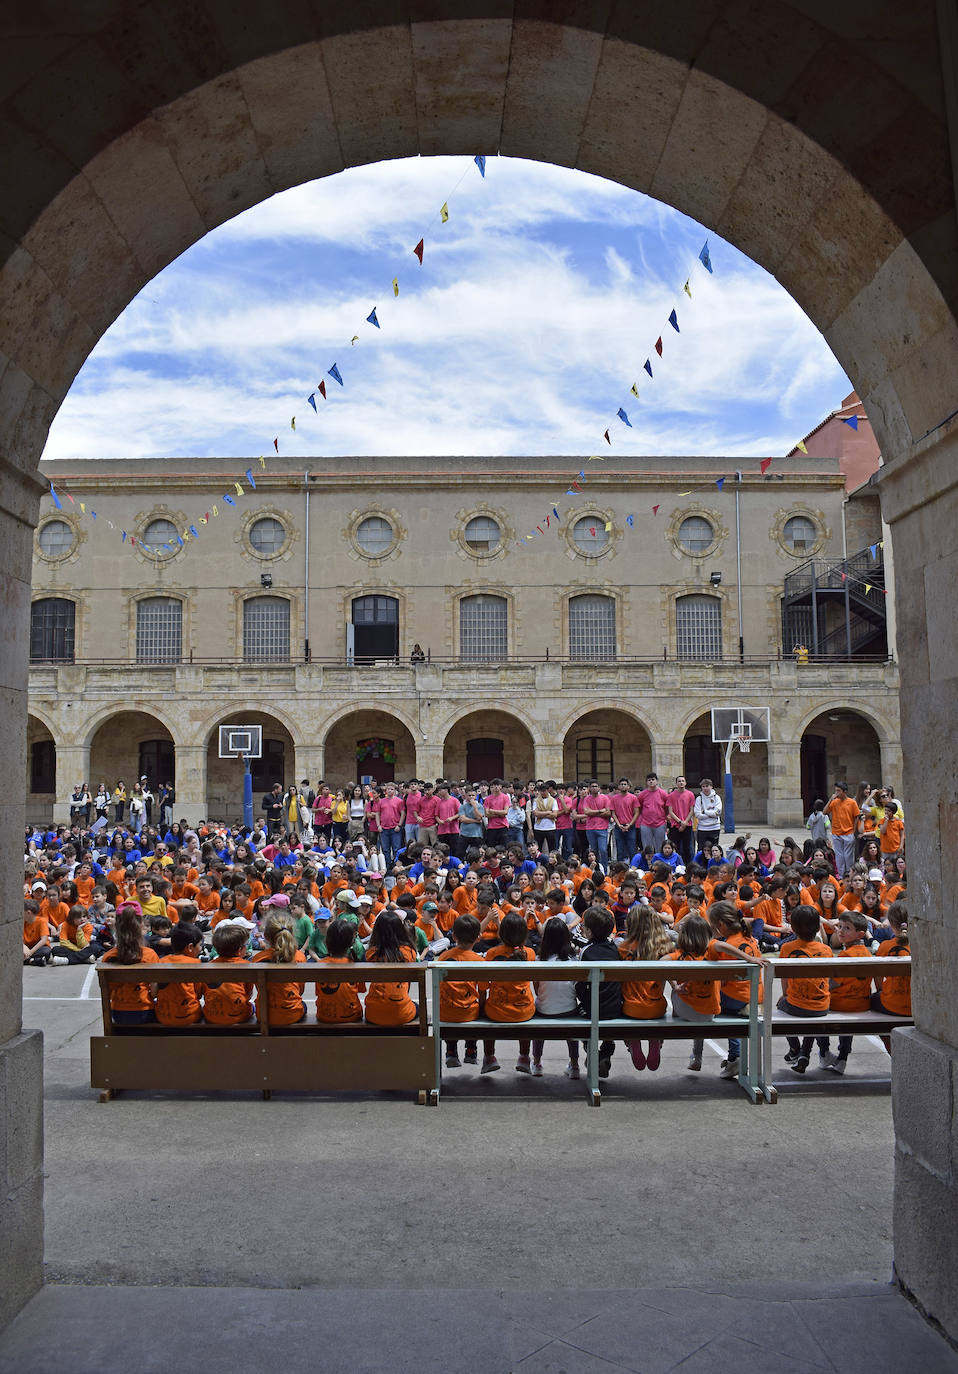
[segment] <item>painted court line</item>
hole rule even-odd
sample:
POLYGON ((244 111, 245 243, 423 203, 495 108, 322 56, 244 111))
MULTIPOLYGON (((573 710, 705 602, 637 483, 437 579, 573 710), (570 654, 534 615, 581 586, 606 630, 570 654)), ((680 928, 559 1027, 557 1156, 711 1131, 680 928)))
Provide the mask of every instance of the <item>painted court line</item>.
POLYGON ((88 997, 90 987, 93 982, 96 971, 96 966, 92 963, 88 969, 86 975, 79 997, 80 999, 93 1000, 88 997))

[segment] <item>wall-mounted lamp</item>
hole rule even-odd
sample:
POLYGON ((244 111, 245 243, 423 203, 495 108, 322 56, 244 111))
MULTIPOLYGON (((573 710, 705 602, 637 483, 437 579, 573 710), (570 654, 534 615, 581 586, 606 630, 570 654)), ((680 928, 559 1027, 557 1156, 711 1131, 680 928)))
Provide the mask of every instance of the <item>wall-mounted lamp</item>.
POLYGON ((710 576, 710 584, 714 587, 720 586, 722 581, 722 574, 718 571, 713 571, 710 576))
POLYGON ((265 572, 261 574, 260 580, 261 586, 265 589, 271 588, 273 584, 271 574, 265 572))

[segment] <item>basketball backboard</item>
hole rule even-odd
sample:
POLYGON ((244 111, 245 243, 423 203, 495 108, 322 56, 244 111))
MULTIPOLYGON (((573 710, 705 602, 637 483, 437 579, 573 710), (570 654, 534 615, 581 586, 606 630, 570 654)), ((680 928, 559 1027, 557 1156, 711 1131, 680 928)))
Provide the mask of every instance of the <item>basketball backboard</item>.
POLYGON ((262 725, 220 725, 219 730, 219 758, 260 758, 262 754, 262 725))
POLYGON ((733 706, 735 707, 712 708, 711 713, 713 743, 739 742, 743 737, 749 738, 751 743, 770 741, 770 708, 763 707, 733 706))

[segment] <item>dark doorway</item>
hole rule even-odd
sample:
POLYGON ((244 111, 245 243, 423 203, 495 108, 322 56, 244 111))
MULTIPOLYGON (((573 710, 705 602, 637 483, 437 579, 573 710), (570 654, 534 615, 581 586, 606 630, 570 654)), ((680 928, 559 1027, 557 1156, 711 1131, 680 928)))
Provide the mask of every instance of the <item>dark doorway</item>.
POLYGON ((395 741, 376 737, 359 741, 357 747, 357 776, 361 779, 370 778, 377 784, 395 781, 395 741))
POLYGON ((354 628, 354 663, 368 663, 381 659, 397 659, 399 651, 399 604, 396 598, 378 595, 370 595, 352 600, 352 621, 354 628))
POLYGON ((30 789, 32 793, 52 793, 56 791, 56 753, 54 739, 35 740, 30 749, 30 789))
POLYGON ((582 737, 576 743, 576 782, 585 782, 594 779, 602 785, 611 786, 613 777, 613 743, 611 737, 582 737))
POLYGON ((501 739, 487 737, 468 740, 466 744, 466 779, 470 782, 490 781, 504 776, 504 745, 501 739))
POLYGON ((159 739, 142 741, 139 747, 139 762, 138 777, 146 777, 152 788, 164 783, 175 783, 175 752, 173 743, 169 740, 159 739))
POLYGON ((801 793, 806 817, 811 811, 813 802, 817 799, 827 800, 826 783, 827 776, 826 761, 826 738, 821 735, 807 733, 802 737, 800 751, 801 793))
MULTIPOLYGON (((274 783, 279 782, 285 788, 285 741, 264 738, 262 745, 263 752, 261 758, 251 760, 251 775, 253 792, 261 794, 271 790, 274 783)), ((254 797, 254 810, 256 804, 254 797)))
POLYGON ((724 761, 720 745, 715 744, 709 735, 690 735, 685 738, 684 749, 684 774, 689 787, 698 787, 703 777, 709 777, 720 792, 724 775, 724 761))

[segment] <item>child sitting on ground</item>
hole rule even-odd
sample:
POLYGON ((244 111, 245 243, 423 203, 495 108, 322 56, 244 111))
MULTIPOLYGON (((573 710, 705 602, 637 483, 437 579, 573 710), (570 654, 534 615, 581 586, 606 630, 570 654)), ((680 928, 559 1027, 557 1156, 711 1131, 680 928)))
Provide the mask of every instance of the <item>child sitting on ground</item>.
MULTIPOLYGON (((789 1015, 804 1018, 825 1016, 830 1008, 828 977, 818 975, 809 977, 791 976, 784 982, 785 990, 777 1005, 778 1009, 789 1015)), ((792 910, 789 919, 795 938, 781 946, 780 955, 784 959, 819 958, 832 957, 832 951, 818 939, 820 914, 816 908, 802 904, 792 910)), ((785 1059, 795 1073, 804 1074, 809 1065, 813 1036, 806 1036, 800 1043, 799 1038, 788 1036, 789 1049, 785 1059)), ((821 1067, 826 1067, 830 1056, 828 1037, 820 1035, 817 1039, 821 1067)))
POLYGON ((44 966, 50 962, 52 953, 49 935, 49 924, 46 918, 40 915, 40 905, 35 899, 26 899, 23 904, 23 963, 38 966, 44 966))

